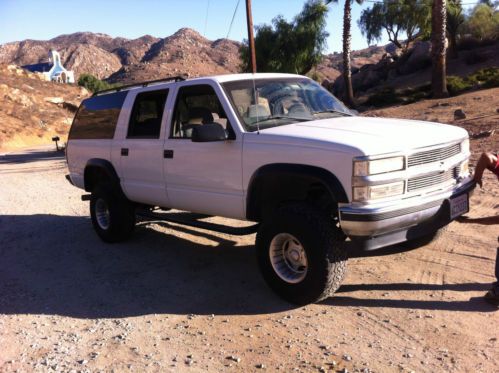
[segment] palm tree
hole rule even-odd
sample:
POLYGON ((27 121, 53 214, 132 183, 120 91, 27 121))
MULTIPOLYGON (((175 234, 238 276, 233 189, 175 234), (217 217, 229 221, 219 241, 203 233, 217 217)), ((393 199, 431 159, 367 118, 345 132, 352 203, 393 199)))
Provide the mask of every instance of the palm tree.
POLYGON ((446 15, 447 13, 446 0, 433 0, 432 11, 432 32, 431 36, 432 48, 432 85, 433 97, 437 98, 448 97, 448 93, 446 85, 446 15))
MULTIPOLYGON (((364 1, 362 0, 345 0, 343 20, 343 75, 345 86, 344 100, 347 105, 354 106, 354 97, 351 76, 351 6, 353 1, 360 4, 364 1)), ((327 4, 339 1, 337 0, 327 0, 326 3, 327 4)))
POLYGON ((447 26, 446 26, 449 39, 449 56, 453 59, 458 58, 457 43, 457 37, 459 29, 465 20, 461 3, 461 0, 449 0, 447 8, 447 26))

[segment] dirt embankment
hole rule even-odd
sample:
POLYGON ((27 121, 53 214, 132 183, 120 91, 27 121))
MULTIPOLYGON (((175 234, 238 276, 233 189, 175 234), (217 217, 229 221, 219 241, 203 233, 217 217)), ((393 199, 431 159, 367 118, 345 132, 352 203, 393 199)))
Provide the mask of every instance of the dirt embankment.
POLYGON ((31 73, 12 65, 0 65, 0 121, 2 125, 0 129, 0 151, 50 143, 52 137, 59 136, 64 143, 65 141, 76 109, 83 98, 90 94, 83 88, 72 85, 67 85, 50 82, 42 81, 39 75, 31 73))

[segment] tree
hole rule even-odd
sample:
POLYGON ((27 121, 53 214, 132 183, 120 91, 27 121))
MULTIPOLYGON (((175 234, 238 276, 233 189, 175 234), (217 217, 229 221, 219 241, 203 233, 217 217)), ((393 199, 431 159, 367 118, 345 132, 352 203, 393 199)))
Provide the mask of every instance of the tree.
POLYGON ((399 48, 407 48, 410 43, 415 39, 417 35, 428 33, 430 25, 430 15, 428 1, 412 0, 383 0, 383 2, 376 3, 370 8, 362 11, 358 24, 359 28, 370 44, 374 41, 380 41, 384 29, 387 33, 389 40, 399 48), (399 38, 403 32, 406 36, 406 41, 403 45, 399 38))
MULTIPOLYGON (((281 16, 274 18, 271 25, 264 24, 256 27, 255 40, 255 46, 258 70, 262 72, 284 72, 302 74, 306 74, 321 61, 323 53, 326 47, 326 41, 329 34, 325 31, 326 23, 327 8, 322 0, 307 0, 301 12, 289 23, 281 16)), ((249 49, 246 40, 240 50, 243 71, 249 71, 249 49)))
POLYGON ((446 0, 434 0, 432 7, 432 16, 431 20, 432 24, 432 32, 431 36, 432 48, 432 85, 433 97, 438 98, 448 97, 448 93, 446 85, 446 17, 447 13, 446 0))
POLYGON ((473 10, 467 21, 467 28, 473 36, 481 40, 486 39, 499 39, 499 12, 492 7, 484 3, 476 6, 473 10))
MULTIPOLYGON (((343 19, 343 72, 342 72, 345 84, 344 100, 346 104, 351 106, 355 106, 353 90, 351 76, 351 7, 353 0, 345 0, 343 19)), ((326 4, 334 3, 338 3, 338 0, 327 0, 326 4)), ((356 3, 361 4, 364 0, 355 0, 356 3)))
POLYGON ((446 27, 449 38, 449 56, 454 59, 458 57, 457 44, 457 37, 459 30, 465 19, 463 13, 462 5, 461 4, 461 0, 449 0, 449 3, 447 5, 447 25, 446 27))
POLYGON ((84 87, 92 92, 96 92, 102 90, 111 88, 116 85, 112 85, 104 81, 100 80, 91 74, 90 74, 85 73, 81 74, 78 80, 78 85, 84 87))

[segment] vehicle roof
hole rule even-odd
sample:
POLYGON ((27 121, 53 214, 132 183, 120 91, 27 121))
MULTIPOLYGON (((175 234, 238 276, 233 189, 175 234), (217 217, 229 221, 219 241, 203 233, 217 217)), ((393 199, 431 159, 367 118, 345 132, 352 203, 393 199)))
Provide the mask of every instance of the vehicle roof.
POLYGON ((243 80, 258 79, 285 78, 303 78, 303 76, 301 75, 282 73, 258 73, 254 74, 248 73, 242 73, 238 74, 230 74, 210 76, 200 77, 195 78, 187 79, 189 81, 207 79, 211 79, 216 81, 222 83, 233 81, 243 80))
POLYGON ((150 87, 155 87, 160 88, 163 86, 186 81, 190 82, 212 80, 220 83, 224 83, 234 81, 239 81, 255 79, 305 78, 301 75, 281 73, 258 73, 254 74, 248 73, 243 73, 239 74, 230 74, 210 76, 206 76, 184 79, 181 77, 174 77, 145 82, 139 82, 119 87, 104 90, 96 92, 92 97, 106 95, 123 91, 128 91, 138 89, 144 89, 150 87))

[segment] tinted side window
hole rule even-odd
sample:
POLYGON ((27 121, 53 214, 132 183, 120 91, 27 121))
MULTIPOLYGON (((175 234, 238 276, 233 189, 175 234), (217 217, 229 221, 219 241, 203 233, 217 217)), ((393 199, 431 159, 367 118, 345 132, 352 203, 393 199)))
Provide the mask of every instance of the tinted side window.
POLYGON ((71 128, 69 136, 69 140, 84 139, 113 139, 118 119, 122 106, 127 94, 127 91, 101 95, 89 98, 83 101, 76 115, 71 128))
POLYGON ((127 138, 159 138, 163 113, 166 100, 168 94, 168 90, 160 90, 140 93, 136 97, 129 123, 127 138))

